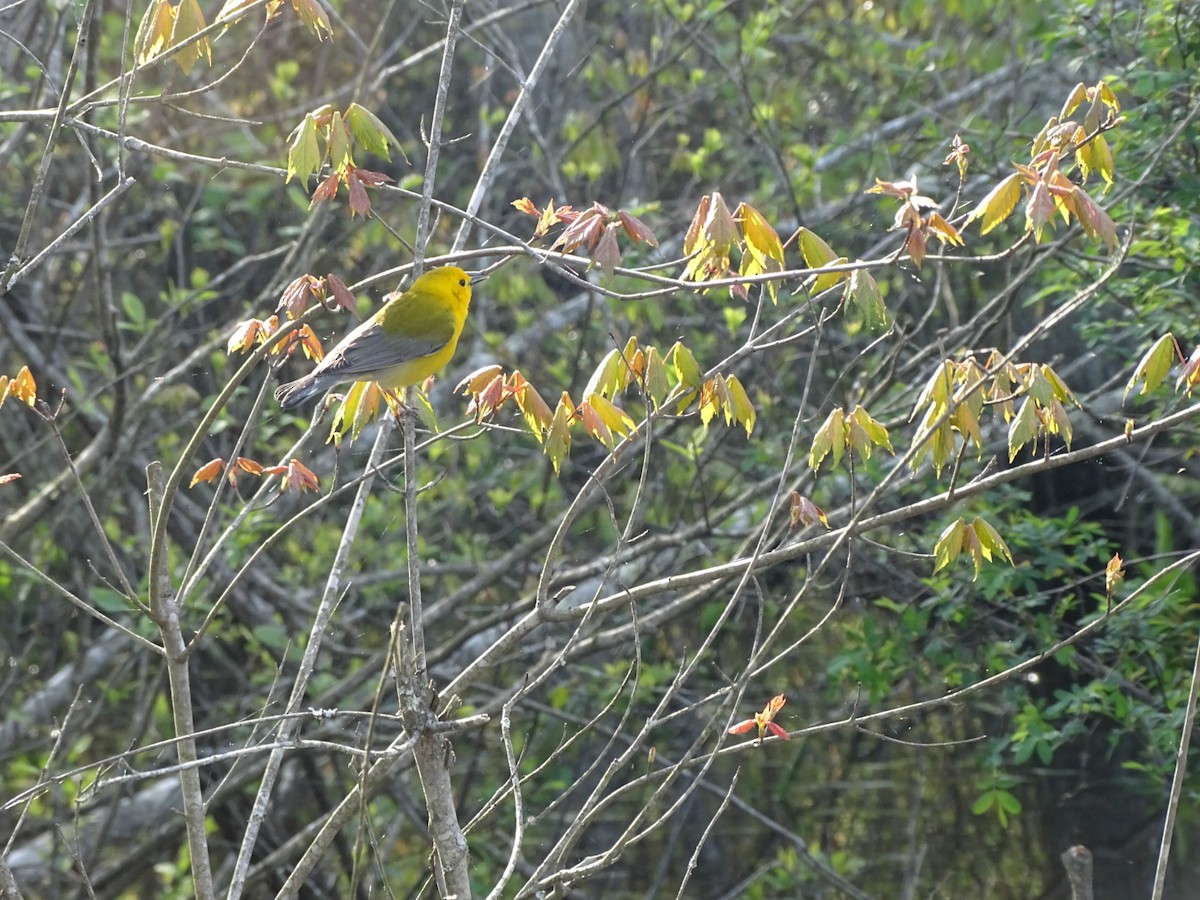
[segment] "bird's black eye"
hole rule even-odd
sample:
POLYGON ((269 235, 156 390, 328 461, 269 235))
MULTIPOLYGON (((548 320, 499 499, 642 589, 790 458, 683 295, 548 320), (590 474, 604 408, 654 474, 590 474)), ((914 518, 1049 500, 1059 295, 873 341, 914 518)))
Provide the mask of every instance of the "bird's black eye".
POLYGON ((460 279, 459 282, 460 286, 464 287, 468 285, 468 281, 465 279, 460 279))

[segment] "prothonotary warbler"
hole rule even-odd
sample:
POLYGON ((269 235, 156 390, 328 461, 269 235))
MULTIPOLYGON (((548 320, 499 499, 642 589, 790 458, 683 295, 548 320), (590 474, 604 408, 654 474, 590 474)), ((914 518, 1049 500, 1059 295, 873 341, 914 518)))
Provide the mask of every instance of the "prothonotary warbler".
POLYGON ((283 409, 291 409, 321 394, 336 384, 357 381, 375 381, 388 390, 394 391, 421 382, 444 367, 453 356, 466 319, 472 293, 470 276, 462 268, 444 265, 420 276, 409 289, 391 299, 378 311, 347 334, 323 359, 310 374, 279 387, 274 394, 283 409))

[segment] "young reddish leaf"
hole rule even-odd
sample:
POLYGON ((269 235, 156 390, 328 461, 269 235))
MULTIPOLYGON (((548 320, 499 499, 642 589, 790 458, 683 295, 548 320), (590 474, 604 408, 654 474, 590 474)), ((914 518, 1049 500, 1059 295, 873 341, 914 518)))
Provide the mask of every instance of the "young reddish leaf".
POLYGON ((306 274, 296 278, 283 290, 280 300, 276 307, 277 311, 286 311, 289 318, 294 319, 299 318, 307 307, 310 298, 317 296, 320 289, 320 279, 315 276, 306 274))
POLYGON ((970 146, 962 141, 960 135, 955 134, 951 145, 951 151, 944 160, 943 165, 948 165, 953 162, 957 166, 960 178, 960 182, 965 180, 968 166, 968 155, 970 151, 970 146))
POLYGON ((1119 553, 1115 553, 1106 565, 1105 576, 1106 597, 1110 600, 1113 598, 1116 584, 1124 578, 1123 560, 1119 553))
POLYGON ((224 466, 224 461, 220 458, 216 458, 198 468, 189 484, 189 488, 193 487, 199 483, 212 481, 219 476, 224 466))
POLYGON ((19 473, 9 473, 0 475, 0 485, 7 484, 21 478, 23 476, 19 473))
POLYGON ((320 202, 329 201, 336 197, 337 192, 342 176, 337 173, 333 173, 323 180, 313 192, 310 203, 310 209, 314 207, 320 202))
POLYGON ((473 413, 477 422, 481 422, 493 414, 509 395, 506 389, 506 380, 502 374, 497 374, 477 391, 475 391, 468 409, 468 413, 473 413))
POLYGON ((914 227, 909 229, 905 244, 906 250, 915 265, 919 268, 922 264, 926 254, 926 240, 924 234, 920 228, 914 227))
POLYGON ((713 242, 719 246, 730 247, 738 238, 737 222, 729 210, 720 192, 711 193, 711 201, 703 229, 713 242))
POLYGON ((657 239, 651 230, 635 216, 619 210, 617 215, 621 225, 629 236, 634 240, 655 247, 659 246, 657 239))
POLYGON ((553 226, 562 223, 570 223, 576 220, 579 216, 569 205, 556 208, 552 198, 548 203, 545 210, 539 210, 528 197, 511 202, 513 206, 520 211, 540 218, 531 239, 535 240, 546 235, 553 226))
POLYGON ((329 295, 333 299, 335 307, 341 307, 352 312, 357 306, 356 298, 342 280, 333 274, 328 274, 325 279, 329 295))
POLYGON ((247 352, 258 342, 262 339, 263 322, 258 319, 248 319, 238 324, 235 328, 227 343, 227 355, 236 352, 247 352))
POLYGON ((356 177, 361 181, 363 185, 369 188, 379 187, 381 185, 391 183, 395 180, 383 173, 376 172, 357 167, 353 167, 353 171, 356 177))
POLYGON ((793 491, 791 497, 790 528, 794 531, 799 525, 810 526, 820 522, 827 530, 830 526, 825 512, 808 498, 793 491))
POLYGON ((256 461, 250 458, 238 456, 235 461, 238 469, 245 471, 251 474, 258 475, 263 473, 264 467, 256 461))
POLYGON ((934 574, 958 558, 961 553, 966 526, 965 520, 960 518, 948 525, 939 536, 934 549, 935 563, 934 574))
POLYGON ((610 276, 621 261, 621 256, 616 237, 615 226, 610 222, 603 231, 596 247, 591 256, 591 265, 598 265, 605 275, 610 276))
POLYGON ((1083 189, 1077 186, 1073 190, 1072 197, 1073 205, 1082 228, 1088 236, 1101 241, 1111 248, 1116 247, 1119 242, 1115 224, 1107 212, 1097 205, 1083 189))
POLYGON ((1013 174, 1001 181, 977 206, 968 217, 966 225, 978 219, 982 220, 981 233, 986 235, 1009 216, 1015 208, 1021 194, 1021 175, 1013 174))
POLYGON ((316 491, 319 487, 319 478, 298 460, 294 458, 287 465, 287 471, 281 481, 280 492, 289 492, 298 494, 308 491, 316 491))
POLYGON ((1126 385, 1123 395, 1123 400, 1139 380, 1145 381, 1139 395, 1144 395, 1156 389, 1165 378, 1177 357, 1182 359, 1182 354, 1172 334, 1168 332, 1158 339, 1142 357, 1126 385))
POLYGON ((589 250, 595 247, 606 227, 606 218, 600 211, 598 204, 594 204, 591 208, 584 211, 568 226, 553 244, 552 248, 559 248, 568 253, 585 244, 589 250))
POLYGON ((753 719, 745 720, 736 724, 728 729, 729 734, 743 734, 757 727, 759 743, 763 738, 768 729, 772 734, 785 740, 789 739, 787 731, 774 722, 774 718, 786 703, 785 696, 781 694, 774 697, 769 701, 761 712, 755 714, 753 719))
POLYGON ((790 740, 790 736, 787 731, 775 722, 766 722, 766 728, 771 734, 784 740, 790 740))
POLYGON ((729 255, 730 249, 738 237, 736 224, 719 191, 703 197, 685 237, 684 252, 688 259, 683 278, 697 281, 726 276, 730 269, 729 255))
POLYGON ((372 209, 371 202, 356 169, 350 167, 345 174, 345 178, 348 190, 349 207, 352 215, 360 214, 367 218, 371 217, 372 209))
POLYGON ((1036 241, 1040 242, 1046 224, 1052 216, 1055 210, 1055 205, 1045 180, 1038 180, 1030 193, 1026 206, 1026 229, 1033 232, 1036 241))

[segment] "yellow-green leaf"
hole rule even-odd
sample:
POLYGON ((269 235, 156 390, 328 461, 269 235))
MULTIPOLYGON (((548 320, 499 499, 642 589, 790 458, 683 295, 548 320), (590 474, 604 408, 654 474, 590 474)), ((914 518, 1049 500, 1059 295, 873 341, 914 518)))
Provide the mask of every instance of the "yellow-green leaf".
POLYGON ((1039 424, 1034 402, 1032 398, 1026 397, 1016 415, 1009 424, 1008 440, 1009 456, 1009 462, 1013 461, 1020 450, 1025 444, 1036 440, 1039 424))
MULTIPOLYGON (((783 247, 777 233, 760 213, 748 204, 743 203, 738 206, 735 217, 741 224, 745 248, 740 267, 740 274, 751 276, 782 271, 785 267, 783 247)), ((766 286, 773 303, 777 301, 777 286, 775 282, 769 282, 766 286)))
POLYGON ((162 52, 170 45, 171 35, 175 20, 176 10, 167 0, 152 0, 140 22, 135 36, 134 47, 135 58, 138 64, 144 64, 162 52))
POLYGON ((320 168, 322 159, 318 144, 316 120, 310 112, 291 134, 288 155, 288 169, 285 183, 296 177, 304 182, 320 168))
POLYGON ((356 141, 369 152, 386 159, 390 159, 390 146, 400 147, 399 141, 394 135, 375 114, 355 101, 346 109, 345 120, 356 141))
POLYGON ((628 371, 628 366, 619 349, 613 348, 604 357, 593 373, 583 392, 585 402, 593 393, 607 397, 616 397, 624 388, 628 371))
POLYGON ((864 460, 870 458, 873 446, 885 447, 889 452, 894 453, 886 427, 870 416, 866 409, 860 405, 855 407, 850 416, 849 429, 849 442, 864 460))
POLYGON ((966 530, 966 521, 960 518, 946 527, 938 538, 934 548, 935 564, 934 573, 946 567, 960 555, 963 544, 963 536, 966 530))
POLYGON ((546 435, 544 450, 551 461, 556 474, 560 473, 562 462, 569 453, 571 442, 570 426, 574 416, 574 409, 572 401, 567 393, 563 392, 556 408, 549 428, 546 435))
POLYGON ((692 353, 681 342, 676 342, 668 353, 679 383, 689 388, 698 389, 703 385, 702 373, 692 353))
POLYGON ((966 225, 977 219, 982 219, 981 234, 987 234, 1003 221, 1013 212, 1021 195, 1021 177, 1017 174, 1011 174, 1003 180, 982 200, 969 216, 966 225))
POLYGON ((643 383, 647 394, 653 406, 657 409, 662 400, 666 398, 670 390, 665 363, 656 347, 651 346, 645 349, 643 383))
POLYGON ((1015 565, 1012 555, 1006 543, 994 527, 981 517, 976 517, 971 526, 978 540, 981 552, 988 561, 992 561, 994 556, 1005 560, 1011 565, 1015 565))
POLYGON ((626 412, 599 394, 593 394, 587 398, 586 402, 590 404, 602 422, 614 433, 626 438, 636 433, 636 423, 626 412))
MULTIPOLYGON (((204 29, 207 25, 197 0, 181 0, 175 11, 175 20, 171 31, 170 46, 175 46, 185 41, 204 29)), ((196 61, 204 58, 211 67, 211 43, 206 37, 175 53, 172 59, 178 64, 185 74, 189 74, 196 61)))
POLYGON ((731 375, 726 380, 726 384, 730 398, 732 409, 732 419, 744 427, 748 438, 756 422, 756 412, 744 387, 736 376, 731 375))
POLYGON ((1127 384, 1123 396, 1127 396, 1138 381, 1143 380, 1143 387, 1139 394, 1144 395, 1157 388, 1166 377, 1176 357, 1182 358, 1172 333, 1168 332, 1157 340, 1142 357, 1127 384))
POLYGON ((815 434, 809 453, 809 466, 817 470, 826 456, 832 453, 834 467, 839 463, 846 447, 847 439, 847 428, 845 412, 841 406, 832 410, 815 434))

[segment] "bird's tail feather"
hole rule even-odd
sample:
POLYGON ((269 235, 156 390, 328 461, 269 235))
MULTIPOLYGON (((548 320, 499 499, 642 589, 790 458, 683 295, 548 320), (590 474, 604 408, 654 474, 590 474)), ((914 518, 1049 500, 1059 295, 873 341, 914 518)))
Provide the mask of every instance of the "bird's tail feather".
POLYGON ((289 410, 304 403, 323 392, 328 385, 321 379, 315 378, 310 374, 291 382, 281 385, 275 392, 274 397, 284 410, 289 410))

